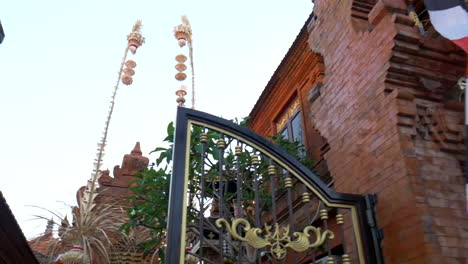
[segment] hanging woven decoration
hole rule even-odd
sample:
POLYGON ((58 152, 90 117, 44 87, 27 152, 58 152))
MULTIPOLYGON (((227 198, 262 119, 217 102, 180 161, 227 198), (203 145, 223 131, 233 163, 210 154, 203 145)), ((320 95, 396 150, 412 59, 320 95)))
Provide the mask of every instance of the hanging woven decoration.
POLYGON ((133 81, 133 78, 129 75, 126 74, 122 76, 122 83, 126 85, 131 85, 133 81))
MULTIPOLYGON (((142 22, 139 19, 135 24, 132 29, 132 32, 127 36, 128 44, 128 50, 130 50, 132 54, 135 54, 138 48, 139 47, 143 44, 145 40, 141 33, 142 22)), ((126 85, 131 85, 133 82, 133 77, 132 77, 135 73, 134 69, 136 66, 136 62, 132 60, 128 60, 124 62, 125 67, 122 71, 123 74, 121 78, 122 83, 126 85)))
POLYGON ((182 72, 186 70, 187 68, 187 66, 183 63, 179 63, 177 64, 176 64, 175 68, 180 72, 182 72))
POLYGON ((187 75, 183 72, 178 72, 175 76, 176 80, 180 81, 184 81, 186 79, 187 75))
POLYGON ((125 65, 127 68, 131 68, 132 69, 136 67, 137 65, 135 61, 131 60, 127 60, 125 63, 125 65))
POLYGON ((133 76, 135 73, 135 71, 131 68, 124 68, 124 69, 123 71, 125 75, 133 76))
POLYGON ((138 47, 140 47, 144 42, 144 38, 141 33, 140 30, 142 26, 142 24, 140 20, 138 20, 135 24, 133 28, 131 33, 127 36, 128 44, 129 48, 133 55, 134 54, 135 54, 138 47))
POLYGON ((136 67, 136 63, 132 60, 127 60, 125 63, 125 67, 123 70, 123 75, 121 78, 122 83, 126 85, 130 85, 133 83, 133 79, 132 77, 135 73, 135 72, 134 68, 136 67))
MULTIPOLYGON (((175 67, 178 72, 177 72, 175 76, 176 80, 181 82, 186 81, 187 75, 184 71, 188 69, 185 63, 187 61, 187 57, 183 53, 185 51, 184 47, 188 47, 190 61, 190 65, 192 77, 192 108, 196 107, 195 106, 195 96, 194 73, 193 62, 192 29, 190 24, 186 16, 182 16, 182 24, 177 25, 174 29, 173 32, 179 46, 182 50, 182 53, 178 55, 176 57, 176 61, 178 62, 175 67)), ((176 100, 179 106, 184 106, 185 100, 184 96, 187 94, 186 90, 186 86, 182 84, 180 89, 176 90, 176 95, 178 96, 176 100)))
POLYGON ((187 57, 185 56, 186 55, 180 54, 176 56, 176 61, 180 63, 184 63, 187 59, 187 57))

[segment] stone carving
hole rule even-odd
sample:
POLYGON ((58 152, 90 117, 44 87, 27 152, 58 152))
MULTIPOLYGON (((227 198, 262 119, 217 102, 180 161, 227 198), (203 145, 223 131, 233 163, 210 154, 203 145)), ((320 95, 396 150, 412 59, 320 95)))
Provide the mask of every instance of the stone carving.
POLYGON ((417 106, 417 114, 415 118, 415 128, 421 138, 425 140, 429 140, 437 143, 442 151, 457 154, 462 154, 464 149, 463 144, 463 135, 461 127, 461 120, 458 122, 454 122, 454 120, 450 120, 450 118, 442 107, 430 108, 421 106, 417 106))

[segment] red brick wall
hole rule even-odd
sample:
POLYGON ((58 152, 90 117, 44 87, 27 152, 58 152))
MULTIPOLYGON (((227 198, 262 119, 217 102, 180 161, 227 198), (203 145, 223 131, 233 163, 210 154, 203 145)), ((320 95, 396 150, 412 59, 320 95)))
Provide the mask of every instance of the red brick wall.
POLYGON ((328 141, 330 149, 325 155, 337 191, 363 194, 375 192, 378 196, 377 213, 378 223, 384 232, 383 251, 386 263, 468 263, 468 224, 464 186, 461 166, 463 146, 463 114, 459 104, 445 100, 444 95, 463 72, 464 58, 459 50, 433 32, 426 38, 421 37, 406 14, 405 1, 378 1, 368 15, 368 23, 356 25, 356 20, 351 15, 352 0, 316 0, 314 10, 318 20, 311 26, 309 41, 311 49, 324 57, 325 73, 321 95, 313 103, 310 110, 312 121, 317 129, 328 141))
POLYGON ((300 103, 300 107, 303 122, 304 144, 309 155, 315 163, 315 171, 325 178, 329 176, 323 156, 324 150, 326 150, 326 142, 318 132, 310 118, 310 103, 308 99, 311 89, 323 79, 323 59, 320 55, 313 53, 310 49, 307 41, 308 35, 306 23, 298 35, 295 41, 272 77, 250 114, 249 126, 255 132, 263 136, 275 136, 280 131, 276 131, 276 122, 278 118, 291 103, 292 100, 298 99, 300 103))

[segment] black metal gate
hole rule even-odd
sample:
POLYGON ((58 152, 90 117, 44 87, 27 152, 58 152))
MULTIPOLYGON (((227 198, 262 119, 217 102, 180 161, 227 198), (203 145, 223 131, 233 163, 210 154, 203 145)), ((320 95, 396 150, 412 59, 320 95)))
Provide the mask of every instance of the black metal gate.
POLYGON ((373 205, 376 197, 336 193, 329 188, 313 173, 287 153, 262 137, 232 122, 195 110, 179 107, 177 115, 173 164, 173 174, 171 180, 167 235, 166 264, 183 263, 341 263, 345 264, 354 263, 369 264, 382 263, 378 232, 374 220, 373 205))

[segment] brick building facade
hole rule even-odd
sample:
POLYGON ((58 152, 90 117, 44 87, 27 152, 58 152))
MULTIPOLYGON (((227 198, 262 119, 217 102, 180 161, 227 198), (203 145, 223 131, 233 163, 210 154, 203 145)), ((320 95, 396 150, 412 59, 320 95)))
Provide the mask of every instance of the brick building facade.
POLYGON ((378 196, 376 211, 378 223, 384 234, 382 245, 385 263, 468 263, 468 221, 465 185, 463 174, 463 102, 457 93, 456 81, 464 74, 464 53, 449 41, 438 35, 430 24, 426 25, 426 35, 420 34, 408 12, 408 5, 412 4, 420 14, 424 9, 423 1, 385 0, 316 0, 313 12, 252 110, 250 124, 254 131, 264 136, 285 133, 296 117, 300 116, 302 124, 302 139, 310 156, 316 161, 316 172, 338 192, 361 194, 374 193, 378 196))
POLYGON ((119 206, 127 208, 126 199, 133 194, 129 188, 131 186, 131 182, 137 179, 135 175, 148 166, 149 162, 148 158, 142 155, 142 152, 138 141, 130 154, 123 155, 122 166, 116 165, 113 170, 113 177, 110 176, 109 171, 104 171, 103 175, 99 179, 98 195, 96 198, 96 203, 106 204, 104 203, 113 204, 118 203, 119 206))

